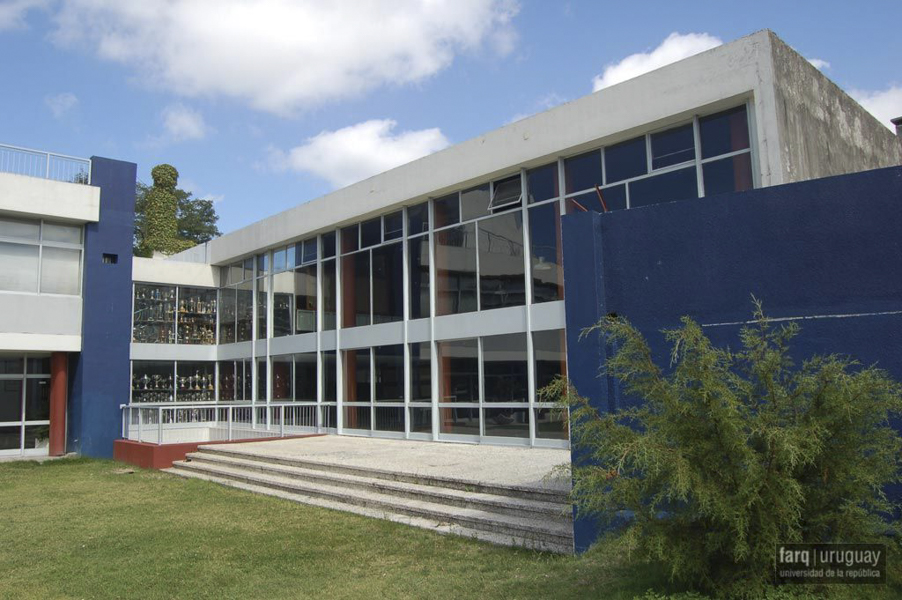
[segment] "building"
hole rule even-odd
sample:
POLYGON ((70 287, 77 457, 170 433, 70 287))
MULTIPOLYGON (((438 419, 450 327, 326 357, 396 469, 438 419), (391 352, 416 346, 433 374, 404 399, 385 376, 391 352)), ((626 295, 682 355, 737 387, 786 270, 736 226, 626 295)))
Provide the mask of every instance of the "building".
MULTIPOLYGON (((262 220, 166 260, 134 259, 131 280, 104 283, 96 298, 119 298, 115 306, 99 301, 96 321, 85 311, 81 351, 71 378, 69 447, 91 455, 110 456, 116 438, 164 443, 316 432, 425 440, 568 447, 568 422, 536 393, 555 375, 596 373, 598 354, 575 352, 580 321, 571 319, 571 303, 598 297, 584 292, 582 283, 601 280, 596 270, 564 271, 565 256, 598 256, 593 239, 568 238, 570 214, 630 210, 657 204, 716 196, 901 164, 900 140, 774 34, 762 31, 499 129, 262 220), (86 358, 96 355, 107 361, 99 371, 86 358), (96 322, 108 325, 110 333, 95 337, 96 322)), ((92 310, 93 268, 85 264, 83 303, 92 310)), ((89 257, 92 234, 85 225, 85 255, 89 257)))

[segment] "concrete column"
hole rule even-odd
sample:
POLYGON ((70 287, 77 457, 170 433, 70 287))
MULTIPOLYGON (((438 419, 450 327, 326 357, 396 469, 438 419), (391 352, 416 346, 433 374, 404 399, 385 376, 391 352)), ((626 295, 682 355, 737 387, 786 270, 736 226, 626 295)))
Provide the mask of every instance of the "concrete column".
POLYGON ((50 456, 60 456, 65 454, 66 442, 67 389, 68 385, 68 355, 64 352, 56 352, 51 355, 50 409, 50 429, 49 452, 50 456))

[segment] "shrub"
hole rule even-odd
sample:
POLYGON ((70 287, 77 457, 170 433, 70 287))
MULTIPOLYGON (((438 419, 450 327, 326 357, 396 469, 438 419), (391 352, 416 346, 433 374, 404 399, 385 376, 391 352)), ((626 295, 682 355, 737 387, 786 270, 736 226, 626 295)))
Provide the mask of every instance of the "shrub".
POLYGON ((621 382, 625 395, 643 400, 634 407, 602 415, 562 379, 543 391, 547 399, 557 397, 570 405, 572 438, 582 457, 574 466, 574 499, 581 514, 594 516, 603 527, 621 536, 632 557, 664 565, 673 580, 716 595, 758 597, 770 594, 775 545, 783 542, 888 542, 899 526, 887 516, 900 508, 885 496, 886 486, 900 481, 899 461, 902 440, 889 421, 902 409, 902 388, 884 372, 838 355, 816 356, 796 366, 787 351, 799 329, 795 323, 772 327, 756 300, 755 324, 742 329, 740 351, 714 347, 695 321, 683 317, 681 327, 663 332, 672 350, 669 367, 658 367, 643 336, 623 318, 607 318, 586 332, 601 334, 614 350, 603 371, 621 382))

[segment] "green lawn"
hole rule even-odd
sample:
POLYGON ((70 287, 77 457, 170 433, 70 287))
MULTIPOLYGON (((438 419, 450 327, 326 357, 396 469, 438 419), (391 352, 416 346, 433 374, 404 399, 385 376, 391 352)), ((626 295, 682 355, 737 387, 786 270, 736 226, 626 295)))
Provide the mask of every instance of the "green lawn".
POLYGON ((196 480, 186 480, 158 472, 139 470, 127 475, 120 463, 81 459, 68 459, 44 462, 0 463, 0 598, 383 598, 630 598, 662 583, 660 576, 625 566, 609 552, 574 558, 503 548, 386 522, 265 497, 196 480))

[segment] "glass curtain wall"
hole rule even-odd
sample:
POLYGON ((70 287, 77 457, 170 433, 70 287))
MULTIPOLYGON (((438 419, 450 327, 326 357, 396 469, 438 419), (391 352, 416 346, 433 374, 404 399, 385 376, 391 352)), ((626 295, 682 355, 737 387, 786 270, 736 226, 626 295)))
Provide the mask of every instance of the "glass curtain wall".
POLYGON ((0 455, 30 454, 35 455, 47 454, 49 447, 50 403, 50 357, 23 355, 21 356, 0 356, 0 455))

